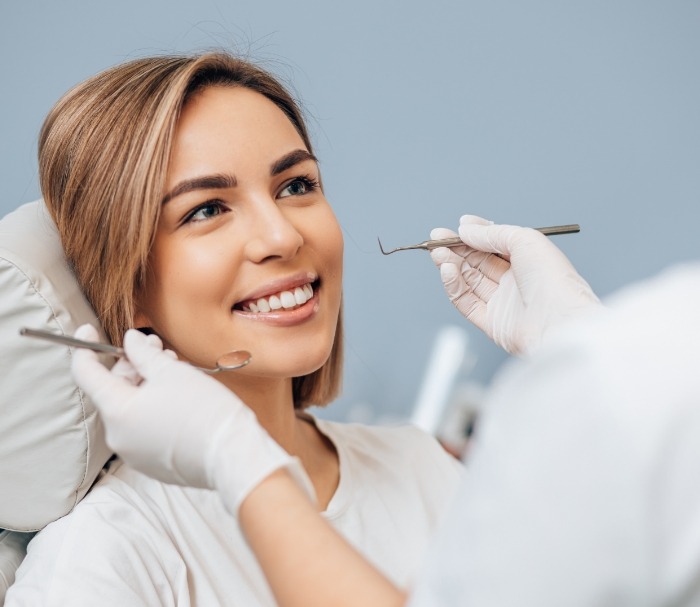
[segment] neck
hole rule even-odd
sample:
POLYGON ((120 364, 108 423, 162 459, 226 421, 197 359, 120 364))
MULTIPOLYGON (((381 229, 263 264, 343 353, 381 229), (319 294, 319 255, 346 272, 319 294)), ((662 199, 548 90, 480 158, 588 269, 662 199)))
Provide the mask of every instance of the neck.
POLYGON ((324 511, 338 485, 339 475, 337 454, 334 447, 327 438, 320 433, 313 423, 298 417, 293 403, 291 378, 277 379, 243 376, 224 376, 218 379, 231 390, 248 406, 254 411, 260 424, 280 446, 290 454, 299 458, 314 486, 317 495, 319 507, 324 511))
POLYGON ((276 379, 246 376, 229 376, 222 374, 218 379, 240 398, 248 407, 254 411, 259 422, 276 442, 293 455, 298 455, 298 421, 295 414, 292 396, 292 379, 276 379))

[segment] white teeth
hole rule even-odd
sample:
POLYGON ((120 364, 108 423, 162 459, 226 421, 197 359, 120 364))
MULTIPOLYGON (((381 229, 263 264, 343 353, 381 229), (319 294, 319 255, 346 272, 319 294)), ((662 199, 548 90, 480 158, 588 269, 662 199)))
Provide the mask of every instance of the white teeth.
POLYGON ((279 309, 283 307, 279 297, 278 297, 274 295, 269 298, 269 305, 271 309, 271 310, 275 310, 279 309))
POLYGON ((250 302, 245 305, 243 309, 253 313, 266 313, 282 309, 292 309, 304 304, 310 300, 314 295, 314 290, 310 283, 304 285, 296 288, 292 291, 283 291, 277 294, 264 298, 260 298, 255 302, 250 302))
POLYGON ((307 296, 305 292, 302 288, 299 287, 294 290, 294 298, 297 305, 303 305, 308 300, 307 296))
POLYGON ((280 295, 280 299, 282 306, 286 309, 294 308, 297 304, 293 294, 289 291, 283 291, 280 295))

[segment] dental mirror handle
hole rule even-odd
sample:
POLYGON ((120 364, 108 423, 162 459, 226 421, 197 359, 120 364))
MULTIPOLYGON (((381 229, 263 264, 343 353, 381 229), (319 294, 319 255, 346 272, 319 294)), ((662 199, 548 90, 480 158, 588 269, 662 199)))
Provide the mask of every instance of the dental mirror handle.
POLYGON ((73 337, 42 330, 24 327, 19 330, 20 335, 39 338, 56 343, 81 348, 89 349, 96 352, 110 354, 116 357, 125 357, 125 352, 122 348, 107 344, 83 340, 73 337))
MULTIPOLYGON (((108 344, 84 340, 73 337, 55 333, 48 331, 24 327, 18 332, 24 336, 28 336, 42 339, 56 343, 75 347, 88 349, 100 353, 105 353, 120 358, 126 356, 124 349, 108 344)), ((242 350, 225 353, 217 362, 216 367, 212 368, 200 367, 196 366, 194 367, 209 374, 213 374, 225 371, 232 371, 243 367, 250 363, 252 357, 249 352, 242 350)))

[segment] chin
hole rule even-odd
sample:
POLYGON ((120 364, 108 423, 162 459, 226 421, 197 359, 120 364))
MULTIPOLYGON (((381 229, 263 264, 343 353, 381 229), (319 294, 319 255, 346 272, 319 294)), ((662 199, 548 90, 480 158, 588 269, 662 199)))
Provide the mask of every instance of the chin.
POLYGON ((264 361, 264 369, 262 363, 259 369, 254 365, 255 355, 249 368, 251 374, 258 373, 263 375, 292 378, 308 375, 320 369, 329 359, 332 349, 332 341, 327 347, 311 349, 295 349, 295 355, 278 351, 274 354, 264 358, 266 353, 260 352, 257 358, 262 362, 264 361), (298 354, 303 351, 303 355, 298 354))

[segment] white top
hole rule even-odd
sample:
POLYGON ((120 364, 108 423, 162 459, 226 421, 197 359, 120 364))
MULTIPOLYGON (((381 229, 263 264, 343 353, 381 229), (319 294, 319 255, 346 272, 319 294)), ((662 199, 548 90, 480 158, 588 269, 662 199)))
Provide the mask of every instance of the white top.
MULTIPOLYGON (((219 605, 247 607, 275 604, 267 583, 234 518, 228 514, 215 492, 162 484, 117 461, 71 514, 49 525, 31 541, 27 556, 17 572, 17 580, 8 592, 6 606, 113 606, 168 605, 209 607, 219 605)), ((337 447, 340 465, 340 482, 325 514, 333 526, 397 584, 405 586, 414 575, 428 541, 453 494, 463 471, 461 464, 445 452, 432 437, 413 427, 378 428, 316 420, 317 426, 337 447)))
POLYGON ((468 461, 466 478, 446 519, 410 603, 412 607, 472 605, 494 607, 698 606, 700 597, 700 264, 674 270, 646 285, 629 289, 610 303, 609 310, 558 333, 531 361, 514 365, 497 381, 468 461))

